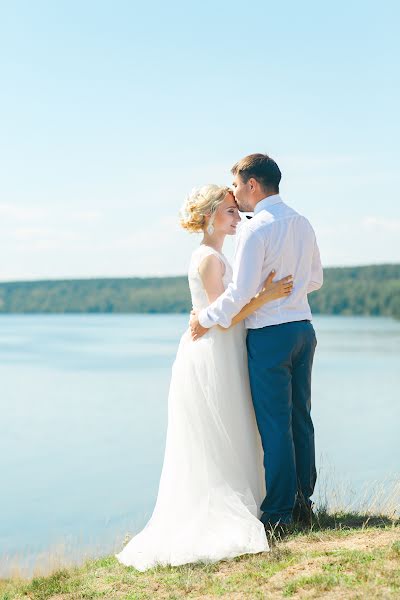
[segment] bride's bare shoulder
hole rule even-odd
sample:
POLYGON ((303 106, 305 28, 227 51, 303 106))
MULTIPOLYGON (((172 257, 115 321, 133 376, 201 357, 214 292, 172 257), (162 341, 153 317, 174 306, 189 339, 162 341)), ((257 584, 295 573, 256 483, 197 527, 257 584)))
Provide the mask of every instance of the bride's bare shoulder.
POLYGON ((223 274, 224 266, 220 258, 216 254, 212 253, 209 253, 204 255, 200 260, 198 267, 199 272, 202 276, 210 274, 223 274))
POLYGON ((217 251, 210 247, 202 244, 192 252, 191 266, 203 276, 209 274, 223 274, 225 270, 225 265, 222 258, 217 251))

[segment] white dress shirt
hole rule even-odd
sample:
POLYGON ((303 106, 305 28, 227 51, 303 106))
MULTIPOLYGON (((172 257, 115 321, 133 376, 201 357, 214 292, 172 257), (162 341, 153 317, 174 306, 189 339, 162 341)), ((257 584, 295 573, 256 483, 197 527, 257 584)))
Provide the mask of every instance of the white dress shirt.
POLYGON ((289 275, 294 275, 294 285, 292 293, 286 297, 266 303, 245 320, 246 328, 251 329, 312 318, 307 294, 320 288, 323 282, 323 274, 319 252, 314 231, 308 220, 284 203, 277 193, 264 199, 256 205, 253 219, 242 223, 238 231, 233 271, 233 278, 223 294, 209 306, 199 313, 199 321, 202 326, 208 328, 218 324, 226 328, 230 326, 233 317, 261 290, 266 279, 271 270, 275 269, 274 281, 289 275))

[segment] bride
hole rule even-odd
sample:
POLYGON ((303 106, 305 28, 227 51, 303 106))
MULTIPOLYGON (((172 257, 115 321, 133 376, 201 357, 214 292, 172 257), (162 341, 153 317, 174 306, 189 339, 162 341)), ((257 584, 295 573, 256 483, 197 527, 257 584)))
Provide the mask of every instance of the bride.
MULTIPOLYGON (((192 342, 189 328, 182 336, 172 371, 168 403, 168 424, 165 453, 157 500, 152 516, 142 531, 133 537, 116 557, 122 563, 142 571, 158 565, 178 565, 199 561, 212 562, 248 553, 258 553, 269 549, 258 507, 265 495, 262 450, 250 393, 243 319, 263 304, 291 293, 292 283, 290 276, 272 283, 272 272, 267 279, 263 289, 234 319, 229 329, 213 327, 200 340, 192 342)), ((199 310, 211 303, 222 293, 232 278, 232 269, 222 251, 225 236, 234 234, 241 217, 230 188, 208 185, 191 193, 182 210, 181 225, 190 232, 204 232, 204 238, 192 255, 188 275, 193 308, 199 310)))

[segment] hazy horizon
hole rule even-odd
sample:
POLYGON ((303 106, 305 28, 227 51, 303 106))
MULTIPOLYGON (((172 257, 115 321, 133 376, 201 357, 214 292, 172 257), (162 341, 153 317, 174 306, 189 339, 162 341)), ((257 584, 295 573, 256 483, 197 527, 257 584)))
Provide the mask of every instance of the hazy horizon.
MULTIPOLYGON (((142 279, 165 278, 187 277, 187 273, 179 273, 177 274, 154 275, 142 276, 138 275, 104 276, 69 277, 59 277, 35 279, 28 279, 4 280, 0 280, 0 284, 15 283, 47 282, 50 281, 77 281, 81 280, 84 281, 94 279, 98 280, 101 279, 130 279, 135 278, 142 279)), ((367 267, 375 267, 391 265, 399 265, 399 262, 373 263, 362 265, 331 265, 324 269, 347 269, 367 267)))

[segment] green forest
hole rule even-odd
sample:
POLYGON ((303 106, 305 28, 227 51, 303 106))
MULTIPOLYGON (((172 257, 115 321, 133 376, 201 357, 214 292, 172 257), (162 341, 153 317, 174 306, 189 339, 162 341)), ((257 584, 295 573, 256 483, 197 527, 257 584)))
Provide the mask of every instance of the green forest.
MULTIPOLYGON (((184 313, 189 311, 191 306, 187 277, 176 277, 144 278, 110 278, 13 282, 0 283, 0 313, 184 313)), ((356 315, 378 315, 389 316, 400 319, 400 265, 388 264, 358 267, 326 268, 324 272, 324 286, 318 291, 310 294, 309 299, 314 314, 356 315)))

